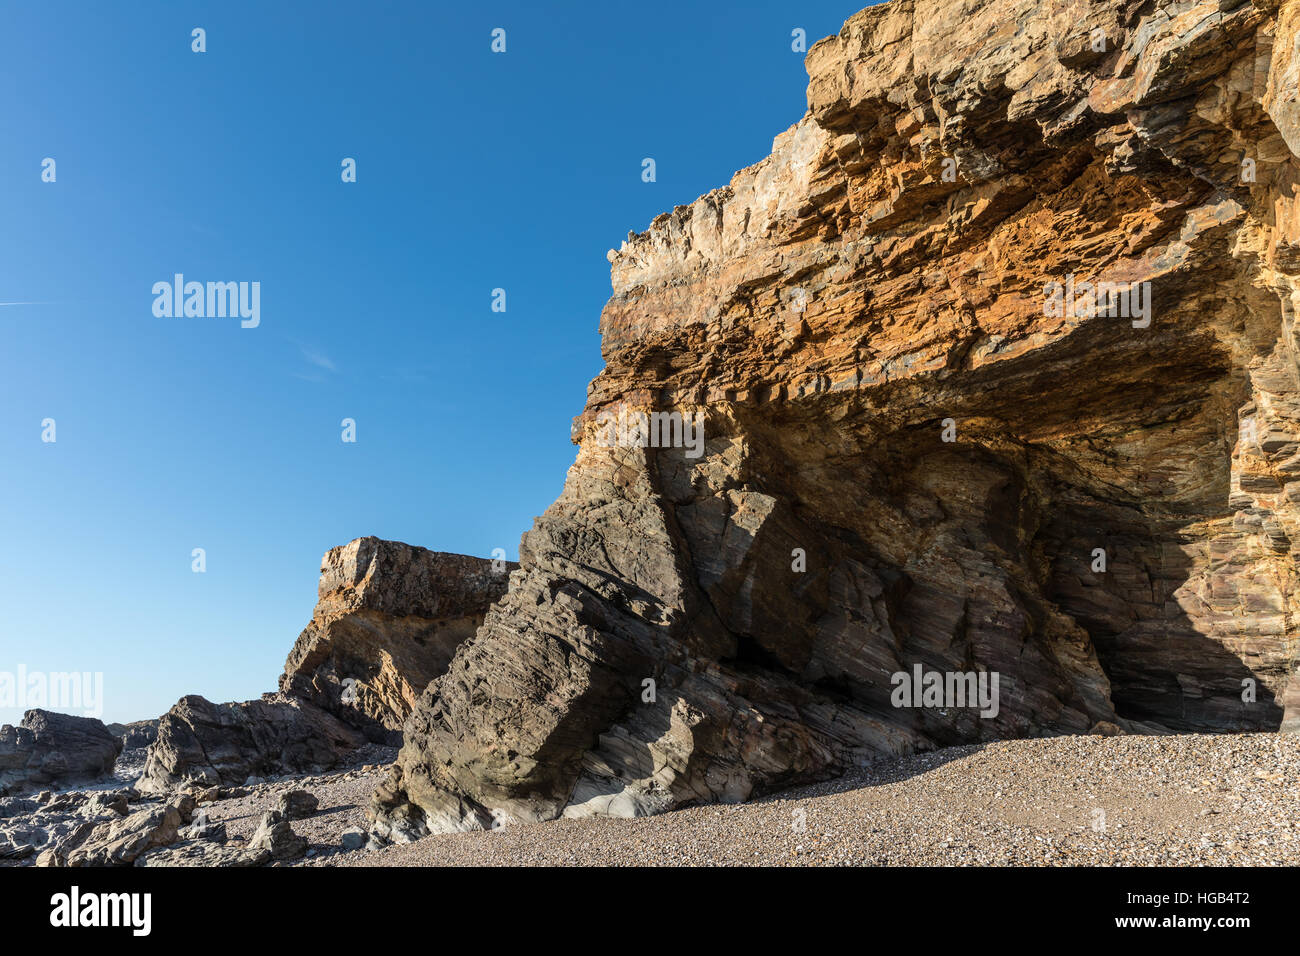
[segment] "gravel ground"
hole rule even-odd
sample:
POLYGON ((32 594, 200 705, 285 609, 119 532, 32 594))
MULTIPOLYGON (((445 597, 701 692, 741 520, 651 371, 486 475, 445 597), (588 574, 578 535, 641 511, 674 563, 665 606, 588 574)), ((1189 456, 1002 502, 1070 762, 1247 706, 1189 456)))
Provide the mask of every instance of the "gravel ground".
POLYGON ((242 795, 200 805, 213 821, 224 821, 233 848, 245 842, 286 790, 307 789, 319 798, 319 811, 290 825, 309 841, 308 857, 287 865, 408 866, 614 865, 618 866, 755 865, 1299 865, 1300 858, 1300 734, 1060 737, 951 748, 887 760, 837 779, 781 792, 746 804, 698 806, 650 818, 562 820, 485 832, 428 836, 412 844, 343 852, 340 837, 349 828, 367 829, 366 807, 396 750, 367 746, 351 767, 323 775, 288 777, 238 790, 242 795))
MULTIPOLYGON (((832 781, 786 791, 749 804, 694 807, 650 818, 563 820, 486 832, 428 836, 414 843, 371 851, 338 852, 338 835, 347 826, 364 826, 364 808, 383 770, 374 768, 322 779, 310 788, 321 797, 322 812, 312 821, 295 821, 294 828, 314 841, 309 865, 413 866, 464 865, 1294 865, 1300 862, 1300 735, 1059 737, 953 748, 895 759, 832 781)), ((232 834, 255 825, 258 811, 250 807, 228 823, 232 834)), ((259 809, 275 801, 268 795, 251 797, 259 809)))
POLYGON ((308 839, 310 856, 341 854, 340 843, 342 833, 349 828, 369 829, 366 812, 371 796, 397 753, 396 749, 368 745, 356 754, 365 763, 340 772, 311 776, 286 776, 275 781, 246 788, 244 796, 201 804, 198 809, 206 812, 213 822, 223 821, 232 846, 247 842, 256 829, 263 813, 276 807, 281 794, 293 790, 306 789, 319 799, 318 810, 309 818, 292 820, 293 831, 308 839))

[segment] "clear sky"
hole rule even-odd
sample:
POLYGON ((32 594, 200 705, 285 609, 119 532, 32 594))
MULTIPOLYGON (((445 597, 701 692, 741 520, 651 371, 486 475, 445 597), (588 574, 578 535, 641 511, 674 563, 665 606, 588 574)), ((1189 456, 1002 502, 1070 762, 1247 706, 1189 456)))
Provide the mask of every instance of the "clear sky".
MULTIPOLYGON (((818 0, 623 3, 190 3, 8 3, 0 17, 0 304, 0 673, 103 672, 103 720, 153 718, 189 692, 217 701, 248 699, 273 688, 287 653, 312 612, 321 554, 362 534, 486 557, 498 546, 515 558, 520 535, 557 496, 574 455, 568 429, 601 365, 597 321, 610 289, 606 250, 768 154, 772 138, 804 114, 806 75, 790 31, 802 27, 811 43, 836 31, 861 3, 818 0), (178 273, 190 280, 260 282, 260 325, 242 329, 238 318, 155 317, 153 285, 178 273), (357 182, 341 182, 343 158, 356 159, 357 182), (506 53, 490 51, 495 27, 506 29, 506 53), (642 158, 655 159, 657 182, 642 182, 642 158), (193 28, 206 30, 206 53, 191 51, 193 28), (491 311, 493 288, 506 289, 506 312, 491 311), (356 443, 342 442, 342 419, 356 420, 356 443), (206 572, 192 571, 193 548, 205 549, 206 572), (55 442, 42 441, 44 419, 55 420, 55 442), (54 159, 54 182, 42 181, 44 159, 54 159)), ((0 707, 0 722, 18 722, 23 707, 0 707)))

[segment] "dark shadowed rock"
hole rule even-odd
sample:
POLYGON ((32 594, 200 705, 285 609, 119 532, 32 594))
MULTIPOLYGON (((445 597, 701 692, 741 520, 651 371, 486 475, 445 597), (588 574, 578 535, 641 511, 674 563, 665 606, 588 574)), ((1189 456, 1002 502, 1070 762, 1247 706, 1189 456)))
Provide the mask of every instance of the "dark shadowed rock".
POLYGON ((476 631, 490 605, 505 593, 508 571, 516 565, 436 551, 366 536, 331 550, 323 557, 315 613, 289 654, 280 683, 281 691, 313 702, 364 731, 375 742, 398 744, 403 722, 418 697, 431 680, 443 673, 458 645, 476 631))
POLYGON ((4 725, 0 730, 0 794, 17 794, 33 791, 45 786, 64 786, 69 784, 93 782, 111 777, 116 759, 122 748, 121 741, 112 735, 101 720, 34 709, 26 712, 19 726, 4 725))
POLYGON ((332 767, 366 740, 362 734, 309 702, 277 695, 241 703, 215 704, 195 695, 183 698, 160 720, 158 737, 148 749, 144 772, 137 786, 145 792, 163 792, 189 783, 228 787, 241 785, 251 776, 270 776, 332 767))

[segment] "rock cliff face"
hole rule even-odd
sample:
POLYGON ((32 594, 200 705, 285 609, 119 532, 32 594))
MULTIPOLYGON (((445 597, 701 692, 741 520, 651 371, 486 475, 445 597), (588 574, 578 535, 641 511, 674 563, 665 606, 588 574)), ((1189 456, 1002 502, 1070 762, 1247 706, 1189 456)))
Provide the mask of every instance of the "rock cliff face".
POLYGON ((372 806, 379 831, 405 834, 586 813, 641 814, 692 801, 743 799, 758 790, 831 773, 883 751, 1055 733, 1261 730, 1300 724, 1300 680, 1296 679, 1300 447, 1295 314, 1299 304, 1300 3, 1024 0, 893 0, 861 12, 807 55, 809 113, 727 186, 662 216, 611 254, 613 294, 601 318, 605 365, 573 430, 580 449, 561 497, 524 537, 510 590, 411 713, 399 762, 372 806), (926 671, 1000 674, 996 717, 965 707, 895 707, 893 673, 926 671), (641 443, 609 428, 611 413, 702 415, 703 454, 682 434, 641 443))
POLYGON ((360 729, 377 742, 400 743, 402 725, 424 687, 446 669, 457 647, 482 624, 488 607, 505 593, 509 572, 517 565, 446 553, 366 536, 329 551, 323 558, 315 613, 291 650, 279 683, 282 693, 309 700, 360 729))

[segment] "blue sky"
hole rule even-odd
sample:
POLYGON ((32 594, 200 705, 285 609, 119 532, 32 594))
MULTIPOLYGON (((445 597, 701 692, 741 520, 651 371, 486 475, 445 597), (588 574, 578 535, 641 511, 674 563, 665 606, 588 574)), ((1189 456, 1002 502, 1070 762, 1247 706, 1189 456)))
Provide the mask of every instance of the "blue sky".
MULTIPOLYGON (((790 31, 806 29, 809 44, 836 31, 858 5, 818 1, 726 3, 185 3, 169 2, 8 4, 1 16, 0 299, 0 311, 0 672, 103 671, 105 721, 157 717, 185 693, 236 701, 273 689, 288 649, 311 615, 321 554, 367 533, 442 550, 487 556, 497 546, 515 558, 520 535, 557 496, 574 455, 568 428, 601 364, 597 320, 610 289, 605 251, 664 211, 694 199, 767 154, 773 137, 804 114, 806 75, 790 31), (180 272, 190 280, 261 282, 261 325, 244 330, 237 319, 155 318, 151 286, 180 272), (342 158, 356 158, 357 183, 340 182, 342 158), (489 50, 494 27, 506 29, 506 54, 489 50), (191 52, 192 28, 206 29, 206 53, 191 52), (642 158, 655 158, 657 182, 641 182, 642 158), (491 292, 506 289, 507 312, 491 312, 491 292), (341 441, 342 419, 356 420, 357 442, 341 441), (207 572, 192 573, 192 549, 205 549, 207 572), (44 158, 55 159, 56 182, 41 182, 44 158), (56 442, 41 442, 45 418, 56 420, 56 442)), ((0 722, 18 722, 22 708, 0 706, 0 722)))

